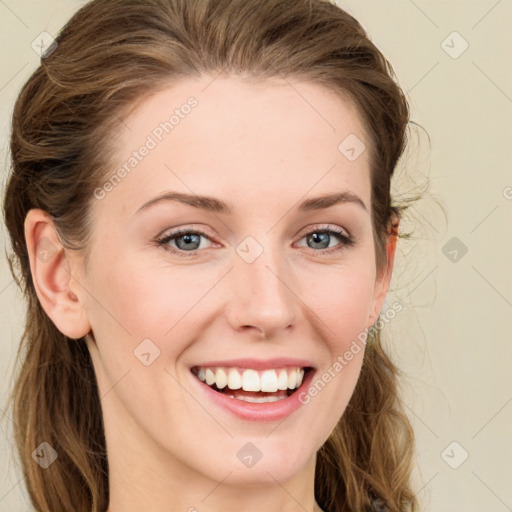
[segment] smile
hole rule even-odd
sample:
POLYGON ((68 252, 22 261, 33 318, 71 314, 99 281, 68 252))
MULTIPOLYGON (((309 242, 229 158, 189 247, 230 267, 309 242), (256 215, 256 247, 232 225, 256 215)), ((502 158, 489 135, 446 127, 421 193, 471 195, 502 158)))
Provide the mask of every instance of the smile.
POLYGON ((289 367, 261 370, 232 367, 194 367, 190 370, 198 379, 214 390, 231 398, 254 403, 264 403, 282 400, 294 393, 301 386, 305 373, 311 368, 289 367))

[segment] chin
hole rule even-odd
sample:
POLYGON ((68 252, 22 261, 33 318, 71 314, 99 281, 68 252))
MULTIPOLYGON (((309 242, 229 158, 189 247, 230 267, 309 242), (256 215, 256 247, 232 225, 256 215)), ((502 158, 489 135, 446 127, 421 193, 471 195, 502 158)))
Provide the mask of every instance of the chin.
POLYGON ((218 480, 220 475, 229 475, 228 482, 232 485, 242 485, 263 486, 276 484, 276 480, 281 483, 291 480, 304 469, 314 456, 314 453, 305 453, 303 443, 297 442, 290 443, 288 438, 285 446, 281 446, 276 442, 272 443, 268 438, 247 440, 238 439, 236 449, 230 452, 234 454, 221 461, 218 460, 211 464, 208 473, 211 478, 218 480))

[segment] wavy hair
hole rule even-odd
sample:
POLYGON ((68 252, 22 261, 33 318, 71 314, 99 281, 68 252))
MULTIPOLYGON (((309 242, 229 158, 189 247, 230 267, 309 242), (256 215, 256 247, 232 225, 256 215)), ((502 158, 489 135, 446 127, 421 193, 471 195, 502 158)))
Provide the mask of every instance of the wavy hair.
MULTIPOLYGON (((393 218, 407 207, 392 203, 389 183, 406 145, 410 109, 392 68, 356 19, 329 0, 92 0, 75 13, 56 37, 57 47, 43 58, 20 92, 13 111, 10 145, 11 164, 2 211, 13 248, 8 264, 27 302, 25 327, 18 351, 15 383, 10 399, 17 428, 14 436, 29 497, 38 511, 106 512, 109 500, 108 465, 100 400, 94 371, 84 339, 73 340, 60 333, 41 307, 34 288, 24 234, 24 219, 31 208, 41 208, 52 216, 64 246, 86 252, 91 233, 90 215, 94 189, 103 182, 115 163, 108 161, 115 124, 150 94, 184 77, 222 73, 252 78, 293 77, 321 85, 352 101, 369 135, 373 233, 378 269, 386 262, 385 244, 393 218), (44 472, 32 459, 31 452, 44 440, 58 451, 59 458, 44 472)), ((417 511, 418 504, 410 486, 414 452, 414 434, 398 393, 399 371, 382 348, 378 329, 368 340, 360 377, 344 414, 316 456, 315 499, 328 512, 394 511, 417 511)))

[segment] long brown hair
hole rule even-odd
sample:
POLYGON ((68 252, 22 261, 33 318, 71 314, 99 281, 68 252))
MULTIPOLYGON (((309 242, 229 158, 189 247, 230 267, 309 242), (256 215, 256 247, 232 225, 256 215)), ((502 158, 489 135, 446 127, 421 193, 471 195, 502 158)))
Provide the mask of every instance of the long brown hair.
MULTIPOLYGON (((18 358, 19 367, 12 395, 13 415, 16 424, 15 439, 29 496, 36 509, 44 512, 77 511, 104 512, 108 506, 108 467, 100 400, 93 367, 84 339, 74 340, 61 334, 40 306, 32 280, 24 234, 24 220, 30 208, 41 208, 52 216, 65 246, 87 252, 93 191, 112 170, 109 147, 119 119, 149 94, 181 78, 208 73, 242 74, 262 79, 280 76, 305 79, 352 99, 369 134, 371 147, 372 221, 378 269, 386 262, 385 245, 391 219, 406 207, 391 203, 390 180, 406 145, 409 108, 392 68, 357 21, 329 0, 93 0, 80 9, 60 31, 53 53, 47 53, 20 93, 14 108, 10 146, 12 165, 4 200, 4 215, 13 250, 8 263, 26 298, 28 307, 18 358), (31 458, 32 451, 45 440, 59 453, 57 460, 44 471, 31 458)), ((419 506, 410 486, 414 449, 414 435, 398 394, 399 371, 382 349, 379 330, 369 336, 360 377, 347 409, 318 453, 315 480, 315 498, 327 512, 374 510, 413 511, 419 506)))

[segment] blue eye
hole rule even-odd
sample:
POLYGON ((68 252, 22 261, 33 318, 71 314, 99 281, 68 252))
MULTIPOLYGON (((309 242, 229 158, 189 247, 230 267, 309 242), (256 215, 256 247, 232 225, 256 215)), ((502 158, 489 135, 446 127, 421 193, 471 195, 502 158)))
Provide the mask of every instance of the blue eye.
POLYGON ((168 250, 178 253, 180 251, 189 252, 194 254, 199 248, 201 244, 201 238, 205 238, 211 240, 207 235, 201 232, 198 232, 185 229, 181 229, 167 235, 164 237, 157 240, 158 245, 162 246, 168 250), (175 242, 177 249, 169 245, 169 242, 175 242))
MULTIPOLYGON (((345 246, 350 246, 354 244, 353 239, 349 236, 338 230, 330 228, 326 228, 322 229, 316 229, 307 233, 303 238, 307 238, 307 242, 311 242, 315 245, 309 248, 321 249, 333 248, 328 246, 332 239, 336 238, 341 241, 341 244, 334 246, 334 251, 339 250, 345 246)), ((323 251, 326 252, 333 252, 331 251, 323 251)))
MULTIPOLYGON (((306 239, 306 243, 314 245, 307 247, 316 253, 325 254, 329 254, 343 249, 347 246, 352 246, 356 243, 352 237, 341 230, 322 226, 322 227, 311 230, 303 235, 301 239, 306 239), (339 243, 333 247, 329 244, 333 238, 338 239, 339 243)), ((191 257, 196 256, 201 247, 201 238, 212 241, 208 235, 202 232, 189 229, 179 229, 156 240, 157 245, 172 253, 177 254, 182 257, 191 257)))

